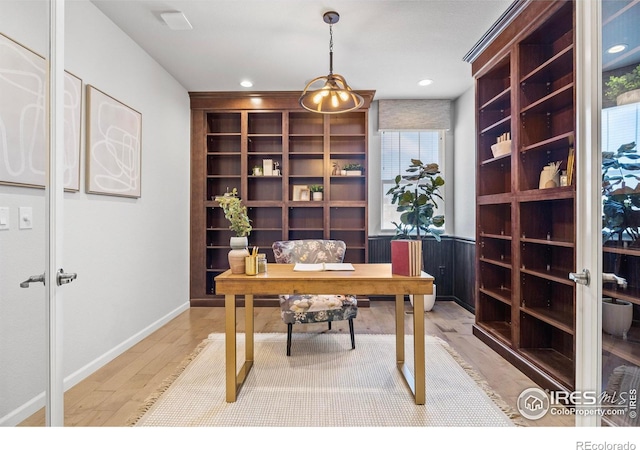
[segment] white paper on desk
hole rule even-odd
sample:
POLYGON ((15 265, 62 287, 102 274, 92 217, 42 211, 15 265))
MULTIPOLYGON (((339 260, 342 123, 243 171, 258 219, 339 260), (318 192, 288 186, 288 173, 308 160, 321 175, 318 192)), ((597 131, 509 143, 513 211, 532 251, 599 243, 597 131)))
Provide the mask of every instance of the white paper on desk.
POLYGON ((294 267, 294 271, 354 271, 355 269, 351 263, 318 263, 314 264, 304 263, 296 263, 294 267))

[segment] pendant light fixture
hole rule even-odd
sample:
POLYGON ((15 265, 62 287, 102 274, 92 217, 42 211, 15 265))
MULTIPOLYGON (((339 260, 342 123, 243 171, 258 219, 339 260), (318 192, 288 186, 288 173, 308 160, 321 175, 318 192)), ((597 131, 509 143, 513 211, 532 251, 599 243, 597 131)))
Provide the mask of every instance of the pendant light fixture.
POLYGON ((361 107, 364 102, 363 98, 352 90, 347 83, 343 76, 333 73, 333 39, 332 26, 339 21, 339 14, 334 11, 324 13, 323 18, 324 22, 328 24, 330 29, 329 62, 330 67, 328 75, 315 78, 306 85, 299 101, 301 106, 309 111, 324 114, 334 114, 352 111, 361 107), (317 89, 311 89, 312 85, 320 81, 324 81, 324 86, 317 89))

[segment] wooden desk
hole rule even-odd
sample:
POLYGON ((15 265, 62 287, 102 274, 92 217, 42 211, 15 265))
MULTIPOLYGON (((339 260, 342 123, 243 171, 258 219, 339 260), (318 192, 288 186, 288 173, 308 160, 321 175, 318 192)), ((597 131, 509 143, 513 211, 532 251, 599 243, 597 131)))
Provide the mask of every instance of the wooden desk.
POLYGON ((233 274, 228 270, 215 278, 216 294, 225 294, 226 372, 226 402, 235 402, 239 391, 252 367, 254 359, 254 348, 253 299, 255 295, 346 293, 357 295, 395 295, 396 335, 396 362, 414 396, 416 404, 425 404, 425 346, 424 323, 424 295, 433 293, 433 277, 425 273, 420 277, 408 277, 391 274, 391 264, 353 264, 355 271, 293 272, 293 265, 279 264, 269 264, 268 272, 252 276, 233 274), (414 294, 413 334, 414 346, 414 374, 406 367, 404 351, 404 294, 414 294), (239 372, 236 372, 237 329, 236 324, 236 295, 245 295, 245 361, 239 372))

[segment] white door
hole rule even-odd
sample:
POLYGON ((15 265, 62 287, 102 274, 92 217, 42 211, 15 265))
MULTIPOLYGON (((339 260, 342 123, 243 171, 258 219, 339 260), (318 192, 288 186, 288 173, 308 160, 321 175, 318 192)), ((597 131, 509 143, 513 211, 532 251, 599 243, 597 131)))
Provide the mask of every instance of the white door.
MULTIPOLYGON (((23 20, 37 22, 42 36, 29 36, 41 49, 37 52, 7 35, 2 36, 1 48, 5 56, 0 66, 0 81, 5 98, 12 97, 0 110, 2 166, 1 174, 4 183, 0 188, 0 327, 2 333, 0 352, 0 419, 3 425, 12 425, 21 420, 21 408, 36 408, 45 403, 46 425, 63 426, 62 318, 63 286, 75 278, 75 274, 62 273, 62 245, 64 113, 64 0, 31 2, 29 17, 13 17, 17 23, 23 20), (24 397, 33 399, 25 407, 24 397)), ((3 7, 3 13, 25 12, 6 3, 3 7)), ((17 35, 21 30, 11 30, 17 35)))
POLYGON ((640 142, 640 103, 619 99, 613 88, 622 87, 621 92, 629 89, 632 76, 624 74, 637 69, 637 83, 640 88, 640 2, 628 0, 606 0, 602 2, 576 2, 578 39, 577 64, 578 149, 578 211, 578 236, 577 269, 589 271, 589 283, 577 285, 576 388, 584 414, 577 415, 576 424, 591 426, 602 425, 639 426, 637 396, 640 385, 640 251, 640 155, 636 144, 640 142))

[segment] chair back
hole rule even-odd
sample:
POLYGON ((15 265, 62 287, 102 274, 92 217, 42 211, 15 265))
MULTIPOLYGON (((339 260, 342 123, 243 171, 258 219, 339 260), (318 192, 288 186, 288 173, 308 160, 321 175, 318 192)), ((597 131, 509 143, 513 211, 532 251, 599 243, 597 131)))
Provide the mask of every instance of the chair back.
POLYGON ((272 247, 276 263, 292 264, 299 263, 339 263, 343 262, 344 257, 346 250, 346 245, 344 241, 338 240, 310 239, 303 239, 301 240, 277 241, 273 243, 272 247))

